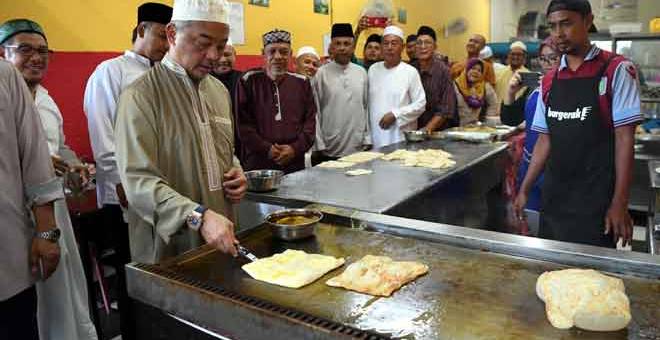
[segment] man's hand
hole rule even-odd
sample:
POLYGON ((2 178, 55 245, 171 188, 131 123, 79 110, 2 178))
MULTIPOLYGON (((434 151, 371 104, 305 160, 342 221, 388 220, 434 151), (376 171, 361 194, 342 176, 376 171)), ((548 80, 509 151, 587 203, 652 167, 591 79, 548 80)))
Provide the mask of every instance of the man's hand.
POLYGON ((527 195, 521 192, 516 196, 512 206, 515 217, 520 221, 524 220, 526 217, 524 213, 524 210, 527 203, 528 199, 527 195))
POLYGON ((612 204, 608 210, 605 219, 605 234, 608 234, 612 236, 615 243, 616 243, 620 237, 622 240, 622 247, 631 244, 632 239, 633 227, 632 220, 628 212, 627 205, 625 204, 612 204))
POLYGON ((53 155, 52 157, 51 155, 52 162, 55 170, 55 174, 60 177, 64 176, 69 170, 69 166, 61 157, 53 155))
POLYGON ((268 155, 269 159, 276 161, 276 159, 280 157, 280 153, 279 149, 276 144, 275 144, 271 146, 271 147, 268 155))
POLYGON ((236 244, 238 244, 234 234, 234 224, 225 217, 211 210, 207 210, 203 216, 203 224, 200 230, 200 232, 205 241, 210 245, 224 253, 230 254, 235 257, 237 256, 236 244))
POLYGON ((116 184, 116 191, 119 201, 120 206, 124 208, 126 208, 128 207, 128 203, 126 195, 122 184, 121 183, 117 183, 119 184, 116 184))
POLYGON ((44 281, 50 277, 55 271, 58 265, 60 258, 60 250, 59 245, 55 242, 50 241, 34 237, 32 241, 30 259, 32 276, 39 277, 44 281))
POLYGON ((387 130, 388 129, 396 122, 396 118, 393 113, 389 112, 383 116, 379 123, 379 125, 383 130, 387 130))
POLYGON ((275 158, 274 161, 281 166, 285 166, 289 164, 295 157, 295 150, 289 145, 279 145, 275 144, 274 147, 276 147, 279 153, 278 152, 278 157, 275 158))
POLYGON ((247 188, 247 180, 242 170, 238 168, 232 168, 231 170, 224 174, 224 179, 223 186, 225 195, 232 203, 237 204, 245 195, 247 188))

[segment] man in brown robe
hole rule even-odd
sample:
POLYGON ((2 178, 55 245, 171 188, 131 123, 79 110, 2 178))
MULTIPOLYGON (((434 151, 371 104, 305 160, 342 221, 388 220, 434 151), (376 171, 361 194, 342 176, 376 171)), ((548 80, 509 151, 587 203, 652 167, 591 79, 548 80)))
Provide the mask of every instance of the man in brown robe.
POLYGON ((238 103, 236 108, 238 112, 239 135, 243 146, 243 165, 246 170, 267 169, 283 170, 288 173, 304 169, 304 155, 312 146, 315 139, 317 109, 310 81, 306 77, 286 71, 291 59, 291 34, 285 31, 275 30, 263 35, 265 67, 248 71, 240 80, 237 90, 238 103))

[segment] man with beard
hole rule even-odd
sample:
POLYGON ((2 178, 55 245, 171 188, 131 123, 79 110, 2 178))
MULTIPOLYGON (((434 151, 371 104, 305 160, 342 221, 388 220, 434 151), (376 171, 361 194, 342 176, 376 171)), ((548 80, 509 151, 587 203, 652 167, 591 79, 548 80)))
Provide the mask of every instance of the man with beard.
POLYGON ((234 66, 236 59, 236 50, 233 45, 230 38, 225 47, 222 56, 218 65, 212 73, 213 76, 222 82, 229 92, 232 105, 232 113, 234 121, 234 141, 235 147, 234 154, 239 158, 237 159, 242 160, 242 156, 241 152, 242 148, 238 134, 238 130, 236 112, 236 90, 238 82, 243 73, 235 69, 234 66))
POLYGON ((638 74, 634 65, 623 57, 600 49, 589 41, 589 32, 594 18, 588 0, 552 0, 548 6, 547 17, 553 39, 562 55, 559 66, 544 76, 531 130, 539 132, 529 168, 514 205, 514 210, 521 219, 528 194, 539 174, 545 167, 542 195, 542 207, 539 234, 542 238, 613 248, 621 238, 623 246, 631 242, 632 234, 632 222, 627 209, 634 157, 634 127, 642 120, 638 74))
POLYGON ((319 123, 319 145, 324 145, 325 149, 315 154, 314 159, 321 161, 332 160, 363 150, 371 145, 371 140, 368 125, 368 77, 366 72, 362 67, 350 62, 356 46, 352 26, 347 23, 333 24, 331 35, 331 43, 335 52, 335 59, 331 62, 320 68, 312 82, 316 93, 320 109, 317 119, 319 123))
POLYGON ((128 216, 130 228, 131 252, 134 262, 155 263, 206 243, 224 253, 237 255, 233 218, 233 204, 237 204, 245 194, 247 184, 238 160, 234 155, 233 124, 228 91, 220 82, 209 74, 217 67, 229 35, 229 3, 225 0, 176 0, 171 21, 165 29, 170 48, 160 64, 155 66, 122 93, 119 103, 116 126, 117 156, 119 171, 129 202, 128 216))
MULTIPOLYGON (((453 79, 458 78, 465 70, 468 60, 475 58, 479 58, 479 53, 486 45, 486 39, 483 35, 477 34, 473 34, 469 39, 466 45, 467 57, 464 61, 454 63, 451 67, 451 74, 453 79)), ((483 74, 484 74, 484 80, 489 83, 494 87, 496 86, 496 82, 495 73, 492 64, 485 63, 483 74)))
POLYGON ((370 128, 374 147, 380 147, 399 142, 404 140, 403 131, 417 130, 417 120, 424 111, 426 100, 423 86, 419 74, 415 68, 401 61, 401 56, 404 46, 404 38, 403 31, 395 26, 388 26, 384 31, 383 46, 384 61, 377 63, 370 68, 368 73, 369 81, 369 98, 370 128))
MULTIPOLYGON (((499 100, 502 101, 508 94, 509 83, 516 72, 529 72, 525 65, 527 54, 527 48, 525 44, 519 40, 510 45, 510 50, 508 54, 508 64, 501 72, 498 76, 497 81, 496 92, 499 100)), ((528 88, 524 87, 517 92, 514 99, 517 99, 524 94, 527 89, 528 88)))
POLYGON ((317 107, 309 78, 286 71, 292 57, 291 44, 291 36, 289 32, 276 29, 263 35, 263 53, 265 64, 264 68, 247 71, 238 84, 238 105, 239 134, 243 144, 245 170, 269 169, 282 170, 288 173, 304 169, 305 163, 305 154, 312 146, 315 140, 317 107))
POLYGON ((321 64, 320 58, 318 54, 314 48, 310 46, 304 46, 299 49, 296 54, 295 65, 296 63, 296 73, 307 77, 311 79, 315 76, 321 64))

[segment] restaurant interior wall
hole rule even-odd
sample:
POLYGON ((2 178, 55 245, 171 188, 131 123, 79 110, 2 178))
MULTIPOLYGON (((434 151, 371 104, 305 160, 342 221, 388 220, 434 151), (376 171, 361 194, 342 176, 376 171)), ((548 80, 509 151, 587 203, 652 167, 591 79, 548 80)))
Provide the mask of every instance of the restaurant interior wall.
MULTIPOLYGON (((100 0, 81 1, 77 0, 32 0, 28 1, 0 1, 0 22, 15 18, 28 18, 38 22, 45 28, 49 41, 49 47, 54 51, 48 73, 44 83, 62 111, 67 142, 77 153, 91 160, 92 156, 82 104, 84 88, 89 75, 101 61, 117 55, 130 47, 130 33, 135 24, 135 8, 145 0, 104 1, 100 0)), ((261 64, 261 35, 270 29, 281 28, 292 32, 294 49, 304 45, 313 45, 318 51, 323 51, 323 35, 329 33, 332 24, 336 22, 350 22, 356 25, 360 12, 368 0, 331 0, 329 15, 313 13, 313 0, 271 0, 269 7, 249 5, 247 0, 235 0, 244 4, 245 32, 245 44, 237 47, 238 55, 237 68, 244 70, 261 64)), ((414 33, 422 23, 438 29, 439 51, 453 59, 463 58, 465 41, 470 33, 490 34, 490 0, 453 1, 449 0, 426 1, 422 0, 394 0, 395 21, 407 34, 414 33), (467 20, 467 31, 462 34, 444 38, 442 34, 442 25, 459 17, 467 20), (407 23, 398 23, 398 9, 404 9, 407 14, 407 23)), ((362 45, 367 36, 375 30, 368 30, 361 37, 358 46, 362 45)), ((172 5, 173 1, 151 0, 172 5)), ((361 48, 357 48, 357 55, 361 56, 361 48)))

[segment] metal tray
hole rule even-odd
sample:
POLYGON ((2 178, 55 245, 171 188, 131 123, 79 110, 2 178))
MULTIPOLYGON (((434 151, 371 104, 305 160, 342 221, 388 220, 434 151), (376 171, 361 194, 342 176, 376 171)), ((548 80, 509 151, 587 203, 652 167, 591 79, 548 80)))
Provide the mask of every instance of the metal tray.
POLYGON ((342 271, 343 267, 328 274, 316 282, 297 290, 284 288, 253 280, 239 268, 244 262, 205 248, 190 253, 163 264, 154 266, 132 265, 128 267, 129 291, 134 297, 214 330, 230 327, 235 322, 252 322, 245 334, 234 334, 241 338, 257 338, 266 334, 272 339, 291 337, 318 338, 355 338, 457 339, 476 338, 499 339, 655 339, 660 336, 660 283, 656 275, 660 262, 647 256, 628 254, 614 259, 615 251, 449 226, 356 212, 351 219, 325 211, 326 219, 318 226, 316 236, 305 241, 288 243, 274 239, 267 228, 259 227, 241 236, 242 243, 261 258, 290 248, 346 258, 348 264, 367 254, 387 255, 395 259, 420 261, 431 267, 428 274, 405 286, 388 298, 381 298, 326 286, 324 282, 342 271), (545 271, 566 268, 563 264, 497 253, 503 249, 542 258, 564 255, 568 262, 582 261, 597 269, 617 268, 623 271, 639 272, 639 268, 651 267, 650 278, 622 275, 631 304, 633 319, 627 329, 619 332, 599 333, 576 330, 561 330, 553 328, 547 320, 543 304, 535 295, 536 278, 545 271))

